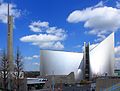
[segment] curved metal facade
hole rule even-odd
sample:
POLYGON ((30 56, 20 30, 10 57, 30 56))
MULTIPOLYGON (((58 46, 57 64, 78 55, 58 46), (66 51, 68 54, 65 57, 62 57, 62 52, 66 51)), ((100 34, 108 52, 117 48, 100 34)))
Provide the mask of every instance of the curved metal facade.
POLYGON ((65 52, 61 51, 55 51, 45 50, 41 50, 40 53, 40 69, 41 75, 67 75, 71 73, 72 72, 76 73, 75 74, 75 78, 77 79, 80 78, 81 73, 82 73, 80 69, 78 70, 80 64, 83 57, 83 54, 81 53, 65 52))
MULTIPOLYGON (((41 50, 40 53, 40 69, 41 75, 67 75, 71 73, 72 72, 74 72, 75 76, 75 79, 78 80, 83 79, 84 63, 82 60, 83 58, 83 53, 66 52, 62 51, 55 51, 45 50, 41 50)), ((114 75, 114 59, 115 61, 114 54, 114 33, 108 36, 108 37, 92 50, 91 50, 89 55, 90 57, 90 78, 94 77, 95 76, 102 76, 106 74, 112 76, 114 75)))
POLYGON ((114 74, 114 59, 115 61, 114 56, 114 33, 113 33, 110 35, 103 41, 91 51, 90 52, 90 69, 91 77, 98 76, 102 76, 106 74, 110 76, 113 76, 114 74))

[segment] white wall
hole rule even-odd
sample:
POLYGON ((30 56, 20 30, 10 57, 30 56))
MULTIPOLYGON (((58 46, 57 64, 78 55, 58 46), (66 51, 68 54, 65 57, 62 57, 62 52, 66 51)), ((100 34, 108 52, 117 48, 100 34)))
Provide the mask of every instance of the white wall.
POLYGON ((77 77, 79 77, 81 72, 80 73, 80 69, 79 71, 78 68, 80 64, 83 57, 83 54, 81 53, 68 52, 58 51, 42 50, 40 52, 40 61, 41 59, 40 65, 40 69, 41 75, 53 75, 54 72, 54 75, 67 75, 71 73, 71 72, 75 72, 75 76, 77 80, 77 77))
POLYGON ((113 33, 110 35, 103 41, 97 46, 92 50, 91 49, 90 56, 90 64, 91 76, 96 75, 105 75, 105 73, 106 73, 111 76, 112 75, 114 75, 114 59, 115 61, 114 56, 114 33, 113 33))

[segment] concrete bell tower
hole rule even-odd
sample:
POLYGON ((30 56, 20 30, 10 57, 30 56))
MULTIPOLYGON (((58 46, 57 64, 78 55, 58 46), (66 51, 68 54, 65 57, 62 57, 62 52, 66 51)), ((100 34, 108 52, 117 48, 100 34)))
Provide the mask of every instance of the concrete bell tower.
POLYGON ((14 69, 13 65, 14 67, 13 62, 13 18, 11 14, 10 16, 10 14, 9 10, 10 12, 9 7, 10 7, 8 3, 8 16, 7 17, 8 21, 7 25, 8 23, 8 28, 7 41, 7 56, 9 63, 9 67, 10 71, 13 71, 13 67, 14 69))

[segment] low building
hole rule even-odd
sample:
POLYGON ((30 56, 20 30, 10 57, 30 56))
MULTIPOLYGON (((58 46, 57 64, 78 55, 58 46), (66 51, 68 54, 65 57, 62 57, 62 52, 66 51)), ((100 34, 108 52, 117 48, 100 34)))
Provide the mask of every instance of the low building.
POLYGON ((73 72, 68 75, 50 75, 43 77, 49 80, 47 81, 46 82, 44 86, 44 88, 52 88, 54 84, 54 88, 57 88, 62 86, 60 85, 67 84, 75 84, 74 73, 73 72))
POLYGON ((27 90, 29 91, 33 90, 37 90, 42 89, 44 85, 47 80, 43 78, 29 78, 25 79, 27 80, 27 90))
POLYGON ((116 75, 116 76, 120 77, 120 69, 115 69, 115 71, 114 71, 116 75))

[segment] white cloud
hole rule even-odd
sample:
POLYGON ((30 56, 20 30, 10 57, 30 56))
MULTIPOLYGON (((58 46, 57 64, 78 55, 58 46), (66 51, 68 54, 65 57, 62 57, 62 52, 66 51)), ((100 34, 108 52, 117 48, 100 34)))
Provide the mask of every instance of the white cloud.
POLYGON ((37 42, 32 44, 35 45, 36 45, 43 49, 51 49, 60 50, 64 48, 64 45, 60 43, 62 42, 56 41, 58 42, 52 41, 50 42, 37 42))
POLYGON ((92 30, 88 33, 93 34, 103 34, 108 32, 118 30, 116 29, 120 28, 120 20, 119 22, 120 16, 120 11, 119 9, 105 6, 104 7, 92 8, 94 9, 90 8, 86 8, 85 10, 77 10, 71 13, 68 18, 67 21, 72 23, 85 22, 84 27, 88 28, 92 28, 94 30, 92 30))
POLYGON ((49 34, 41 34, 37 35, 32 35, 26 36, 21 38, 20 40, 24 42, 31 42, 33 46, 34 45, 40 46, 38 47, 45 49, 43 48, 52 49, 62 49, 65 47, 60 43, 62 42, 59 42, 64 40, 64 37, 60 36, 62 37, 58 36, 49 34))
MULTIPOLYGON (((98 37, 104 39, 103 36, 110 33, 116 31, 120 28, 120 9, 106 6, 103 6, 103 3, 101 2, 95 6, 91 7, 81 10, 76 10, 74 11, 68 16, 67 21, 70 23, 75 23, 84 22, 84 27, 89 29, 91 30, 86 32, 89 34, 97 35, 98 37), (103 35, 102 36, 98 36, 99 35, 103 35)), ((97 39, 100 40, 102 39, 97 39)))
POLYGON ((54 45, 53 50, 54 48, 57 49, 63 49, 65 47, 60 43, 62 42, 56 42, 54 45))
POLYGON ((66 37, 65 32, 66 31, 61 28, 53 27, 49 27, 46 31, 46 33, 51 34, 62 37, 64 37, 62 38, 66 37))
POLYGON ((30 26, 32 25, 32 28, 34 24, 34 28, 35 27, 33 31, 32 29, 32 31, 40 33, 41 34, 36 34, 25 36, 24 36, 21 38, 19 39, 23 42, 29 42, 33 45, 36 45, 43 49, 53 49, 60 50, 64 48, 64 44, 63 46, 62 41, 63 41, 65 40, 67 35, 66 34, 65 30, 61 28, 54 27, 50 27, 48 22, 43 22, 37 21, 39 22, 34 22, 29 26, 31 30, 31 28, 30 26))
POLYGON ((119 68, 120 70, 120 46, 116 46, 115 49, 115 68, 119 68))
POLYGON ((40 63, 35 62, 34 64, 33 62, 33 65, 40 66, 40 63))
POLYGON ((120 57, 120 46, 116 46, 118 47, 115 47, 115 53, 116 57, 120 57))
POLYGON ((81 48, 83 46, 81 45, 77 45, 73 48, 81 48))
POLYGON ((32 60, 34 58, 30 57, 24 57, 24 60, 32 60))
POLYGON ((115 69, 120 69, 120 58, 116 58, 115 61, 115 69))
POLYGON ((31 56, 25 56, 23 60, 31 60, 38 59, 39 61, 40 56, 38 55, 35 55, 31 56))
POLYGON ((61 28, 54 27, 50 27, 49 25, 49 22, 43 21, 44 22, 38 21, 34 21, 36 22, 32 22, 29 26, 30 30, 34 32, 39 32, 43 33, 52 34, 58 36, 63 36, 65 32, 66 31, 61 28))
POLYGON ((38 21, 36 22, 32 22, 29 26, 30 30, 34 32, 42 32, 43 27, 44 28, 48 28, 49 27, 49 23, 48 22, 44 22, 38 21), (42 29, 41 30, 41 28, 42 28, 42 29))
MULTIPOLYGON (((5 23, 7 23, 7 16, 8 14, 7 15, 8 11, 7 13, 8 8, 8 4, 3 2, 4 1, 1 1, 0 10, 0 22, 5 23)), ((20 10, 19 10, 15 7, 18 7, 14 4, 10 4, 10 15, 11 15, 15 18, 13 19, 20 17, 21 13, 20 15, 20 10)))
POLYGON ((36 34, 34 35, 30 35, 22 37, 20 40, 24 42, 33 42, 37 43, 42 42, 46 42, 59 41, 64 39, 64 37, 57 36, 49 34, 37 34, 39 35, 36 34))
POLYGON ((98 42, 103 40, 107 37, 105 35, 99 34, 97 36, 98 38, 93 41, 98 42))
POLYGON ((33 55, 33 58, 38 59, 41 57, 38 55, 33 55))

